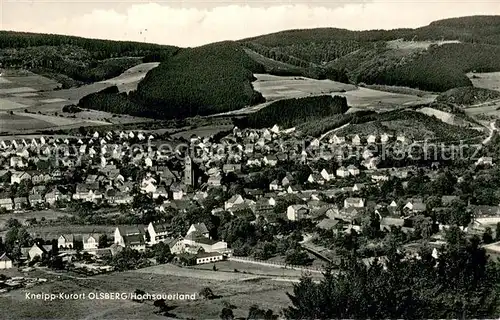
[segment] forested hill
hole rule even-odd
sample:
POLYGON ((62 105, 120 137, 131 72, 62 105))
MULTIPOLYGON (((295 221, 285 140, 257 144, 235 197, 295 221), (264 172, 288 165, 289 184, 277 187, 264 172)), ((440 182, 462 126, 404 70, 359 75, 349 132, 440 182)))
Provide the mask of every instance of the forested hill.
POLYGON ((427 26, 415 29, 352 31, 343 29, 325 28, 306 30, 290 30, 237 41, 227 41, 194 48, 182 48, 144 43, 87 39, 78 37, 10 32, 0 32, 0 63, 5 67, 24 68, 57 80, 65 87, 71 87, 115 77, 127 69, 142 62, 161 61, 160 67, 151 70, 139 84, 137 91, 125 96, 114 97, 112 92, 98 94, 86 100, 85 104, 96 109, 106 106, 118 112, 148 115, 166 118, 181 118, 198 115, 206 115, 234 110, 264 101, 263 97, 253 89, 253 73, 264 73, 300 76, 344 82, 402 86, 436 92, 442 92, 459 87, 471 87, 472 83, 466 76, 467 71, 491 72, 500 70, 500 16, 477 16, 436 21, 427 26), (124 101, 123 107, 115 101, 124 101))
POLYGON ((0 49, 18 49, 31 47, 54 46, 74 46, 88 51, 94 59, 102 59, 127 56, 139 56, 166 50, 176 50, 178 47, 148 43, 128 41, 115 41, 111 40, 95 39, 64 35, 6 31, 0 31, 0 49))
POLYGON ((142 62, 161 61, 166 59, 177 53, 180 49, 173 46, 123 41, 115 41, 85 38, 61 35, 0 31, 0 66, 8 68, 23 68, 48 77, 60 82, 63 88, 67 88, 103 80, 118 76, 126 70, 142 62))
POLYGON ((436 21, 427 26, 415 29, 352 31, 344 29, 326 28, 285 31, 241 40, 240 43, 263 56, 299 67, 311 65, 321 66, 327 72, 332 69, 336 74, 346 75, 350 82, 355 83, 398 85, 433 91, 445 91, 455 87, 472 85, 465 73, 471 71, 500 71, 500 16, 476 16, 436 21))

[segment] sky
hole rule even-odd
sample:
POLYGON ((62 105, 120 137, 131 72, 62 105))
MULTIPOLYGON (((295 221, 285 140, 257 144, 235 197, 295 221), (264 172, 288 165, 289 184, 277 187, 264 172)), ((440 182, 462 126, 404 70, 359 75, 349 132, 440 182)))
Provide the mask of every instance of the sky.
POLYGON ((285 30, 324 27, 344 28, 354 30, 409 28, 424 26, 438 19, 473 15, 500 15, 500 0, 359 0, 313 0, 309 1, 297 0, 280 1, 260 0, 233 1, 221 0, 166 0, 158 1, 136 0, 89 0, 85 1, 71 0, 0 0, 0 29, 31 32, 64 34, 103 39, 141 41, 187 47, 197 46, 217 41, 234 40, 285 30))

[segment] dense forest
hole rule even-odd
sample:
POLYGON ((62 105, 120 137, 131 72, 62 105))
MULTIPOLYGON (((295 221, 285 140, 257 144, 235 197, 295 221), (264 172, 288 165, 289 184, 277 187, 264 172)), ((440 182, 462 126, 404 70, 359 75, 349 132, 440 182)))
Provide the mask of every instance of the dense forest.
POLYGON ((262 65, 251 59, 240 46, 233 42, 222 42, 183 50, 148 73, 144 79, 139 83, 136 93, 132 95, 135 101, 139 101, 148 109, 154 109, 165 118, 183 118, 196 115, 205 115, 233 110, 265 101, 261 94, 254 90, 251 82, 255 80, 253 73, 263 73, 264 69, 262 65))
POLYGON ((69 36, 26 33, 0 31, 0 67, 23 68, 48 77, 60 82, 63 88, 67 88, 95 82, 118 76, 126 70, 146 60, 147 62, 167 60, 181 49, 171 46, 163 46, 155 44, 91 39, 69 36))
POLYGON ((400 50, 390 48, 386 46, 380 46, 376 49, 360 51, 334 61, 330 65, 335 68, 340 68, 348 70, 350 81, 356 83, 379 84, 402 86, 437 92, 445 91, 457 87, 472 86, 472 83, 465 74, 470 71, 483 72, 500 71, 500 46, 485 45, 479 44, 462 43, 430 46, 427 50, 413 52, 402 56, 400 50))
POLYGON ((287 319, 447 319, 497 318, 500 314, 498 297, 500 279, 499 264, 487 256, 478 238, 466 239, 463 233, 456 227, 447 233, 448 244, 439 250, 437 259, 431 255, 432 250, 424 247, 419 254, 421 258, 405 258, 394 248, 387 257, 387 261, 383 264, 380 260, 368 265, 360 261, 353 252, 351 257, 340 262, 338 275, 328 270, 320 283, 315 283, 309 276, 302 279, 288 295, 292 305, 284 310, 284 314, 287 319))
POLYGON ((157 52, 162 52, 165 50, 177 50, 172 46, 168 46, 138 42, 126 41, 116 41, 85 38, 72 36, 49 34, 43 34, 22 32, 0 31, 0 49, 16 49, 49 46, 55 47, 62 46, 74 46, 90 52, 93 59, 100 60, 111 58, 131 56, 143 56, 157 52))
POLYGON ((231 42, 223 42, 191 49, 184 49, 174 56, 162 62, 160 66, 149 72, 139 84, 137 90, 128 94, 119 94, 114 90, 92 94, 82 99, 79 104, 80 107, 133 115, 166 119, 183 118, 200 115, 206 115, 234 110, 266 101, 261 94, 254 90, 251 82, 255 80, 253 73, 264 73, 263 67, 246 55, 241 47, 231 42))
POLYGON ((345 97, 325 95, 321 96, 279 100, 272 103, 266 107, 256 112, 249 115, 245 118, 235 120, 238 127, 248 127, 257 128, 270 127, 276 124, 286 128, 295 126, 308 121, 320 120, 321 118, 345 113, 348 109, 347 101, 345 97))
POLYGON ((498 35, 500 31, 500 16, 478 16, 436 21, 428 26, 416 29, 353 31, 342 29, 328 28, 285 31, 242 40, 242 44, 265 57, 304 68, 314 65, 321 70, 333 70, 331 74, 323 77, 344 82, 406 86, 431 91, 439 92, 460 86, 471 86, 472 84, 465 74, 469 71, 500 71, 500 39, 498 35), (409 41, 450 40, 462 41, 463 43, 432 46, 428 49, 402 50, 387 47, 387 41, 399 40, 409 41), (344 76, 347 71, 348 79, 344 76))
POLYGON ((97 92, 90 94, 79 100, 78 107, 82 108, 91 109, 120 114, 127 114, 137 116, 156 118, 160 118, 160 115, 155 112, 155 110, 147 110, 140 105, 131 100, 126 93, 119 93, 118 87, 113 86, 97 92))
POLYGON ((492 100, 500 99, 500 92, 492 90, 482 88, 468 87, 458 87, 444 92, 436 98, 436 101, 442 103, 449 103, 459 105, 472 105, 485 102, 492 100))

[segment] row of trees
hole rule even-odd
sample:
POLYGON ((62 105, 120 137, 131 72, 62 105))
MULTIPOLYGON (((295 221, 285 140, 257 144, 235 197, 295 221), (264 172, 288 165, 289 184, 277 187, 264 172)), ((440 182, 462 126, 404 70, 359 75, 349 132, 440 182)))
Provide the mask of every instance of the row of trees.
POLYGON ((283 127, 291 127, 307 121, 311 121, 334 115, 345 113, 349 108, 345 97, 337 96, 324 95, 319 96, 279 100, 256 112, 251 114, 246 118, 237 120, 236 125, 240 127, 248 127, 257 128, 270 127, 276 124, 283 127))

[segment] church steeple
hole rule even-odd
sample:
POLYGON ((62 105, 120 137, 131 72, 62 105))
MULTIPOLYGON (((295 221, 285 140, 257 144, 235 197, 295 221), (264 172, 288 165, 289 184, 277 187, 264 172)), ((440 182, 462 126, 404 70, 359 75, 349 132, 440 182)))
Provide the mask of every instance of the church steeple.
POLYGON ((194 175, 193 163, 191 157, 188 155, 186 155, 184 162, 185 162, 184 177, 184 183, 185 185, 194 186, 195 182, 194 175))

